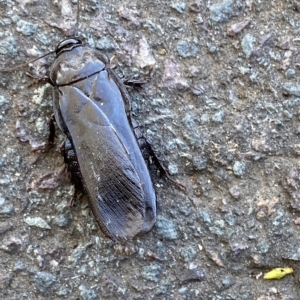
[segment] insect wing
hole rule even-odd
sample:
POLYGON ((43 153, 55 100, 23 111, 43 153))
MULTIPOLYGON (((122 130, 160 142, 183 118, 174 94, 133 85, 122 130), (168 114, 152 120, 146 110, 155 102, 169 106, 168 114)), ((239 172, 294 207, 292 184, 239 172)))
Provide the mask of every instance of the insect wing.
POLYGON ((105 114, 113 126, 116 130, 121 142, 125 146, 129 153, 129 158, 143 183, 143 187, 145 198, 146 211, 143 228, 142 232, 148 232, 154 225, 156 218, 156 198, 153 186, 149 172, 131 127, 130 126, 125 110, 125 105, 129 110, 130 106, 130 98, 123 84, 114 72, 110 70, 105 70, 99 73, 92 85, 92 90, 89 96, 94 102, 105 114))
POLYGON ((84 185, 89 195, 91 208, 98 223, 106 235, 110 237, 114 240, 130 239, 142 230, 145 212, 145 207, 144 194, 141 181, 135 169, 129 159, 125 148, 108 119, 98 106, 78 89, 71 86, 60 87, 60 96, 59 103, 65 125, 67 128, 74 148, 77 156, 84 185))

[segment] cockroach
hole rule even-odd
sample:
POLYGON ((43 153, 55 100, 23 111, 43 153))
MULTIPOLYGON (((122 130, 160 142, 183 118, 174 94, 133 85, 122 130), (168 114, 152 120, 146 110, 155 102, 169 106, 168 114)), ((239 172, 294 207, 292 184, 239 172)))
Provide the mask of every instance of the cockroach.
POLYGON ((130 107, 130 99, 125 87, 116 74, 109 68, 107 59, 97 50, 85 46, 77 39, 72 38, 63 41, 56 47, 56 58, 50 68, 49 81, 54 87, 53 107, 56 122, 59 128, 64 132, 71 144, 78 161, 82 183, 88 195, 89 204, 96 220, 105 234, 114 240, 124 240, 131 239, 138 234, 149 231, 155 223, 156 215, 156 197, 148 169, 131 126, 129 115, 130 107))

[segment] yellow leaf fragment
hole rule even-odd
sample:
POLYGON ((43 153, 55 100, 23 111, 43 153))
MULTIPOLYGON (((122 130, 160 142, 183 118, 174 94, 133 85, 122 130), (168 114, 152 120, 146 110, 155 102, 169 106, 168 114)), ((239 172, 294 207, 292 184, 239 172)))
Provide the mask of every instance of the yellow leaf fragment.
POLYGON ((291 268, 276 268, 272 270, 264 275, 264 279, 269 279, 267 280, 276 279, 280 279, 289 274, 293 273, 293 269, 291 268))

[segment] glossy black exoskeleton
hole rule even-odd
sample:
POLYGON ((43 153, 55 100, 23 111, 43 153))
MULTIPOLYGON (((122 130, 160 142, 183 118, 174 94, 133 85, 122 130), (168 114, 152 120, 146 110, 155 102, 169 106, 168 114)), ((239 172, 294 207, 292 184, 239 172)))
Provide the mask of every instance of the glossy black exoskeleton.
MULTIPOLYGON (((50 69, 49 80, 54 87, 53 105, 56 122, 61 130, 65 133, 70 142, 78 160, 82 183, 88 195, 90 207, 98 223, 105 234, 114 240, 130 240, 138 234, 148 232, 154 225, 156 218, 156 197, 150 175, 134 134, 130 114, 130 99, 125 87, 116 74, 109 68, 107 59, 97 50, 84 46, 78 39, 68 39, 61 42, 56 49, 56 57, 50 69)), ((78 178, 78 174, 74 177, 78 178)))

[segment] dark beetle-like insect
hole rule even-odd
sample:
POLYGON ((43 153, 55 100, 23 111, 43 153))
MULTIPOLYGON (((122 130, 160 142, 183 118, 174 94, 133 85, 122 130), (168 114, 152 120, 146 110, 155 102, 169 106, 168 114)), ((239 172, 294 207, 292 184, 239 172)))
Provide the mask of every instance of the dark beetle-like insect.
POLYGON ((154 225, 156 218, 156 198, 149 172, 132 129, 130 114, 130 98, 123 84, 115 73, 109 68, 107 59, 97 50, 85 46, 77 39, 72 38, 63 41, 56 47, 56 57, 50 69, 49 81, 54 87, 53 105, 56 123, 70 141, 77 158, 81 175, 81 181, 88 195, 90 207, 98 223, 105 234, 114 240, 124 240, 131 239, 138 234, 149 231, 154 225))

